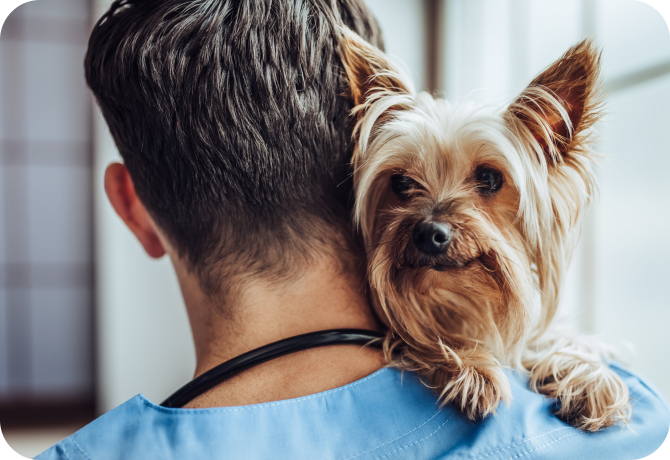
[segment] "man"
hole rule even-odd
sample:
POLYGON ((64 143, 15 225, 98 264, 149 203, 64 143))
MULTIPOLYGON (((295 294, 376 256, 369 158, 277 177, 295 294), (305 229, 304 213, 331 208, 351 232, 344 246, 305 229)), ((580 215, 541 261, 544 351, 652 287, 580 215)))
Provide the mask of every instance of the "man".
MULTIPOLYGON (((153 258, 168 254, 177 272, 195 341, 198 376, 225 361, 272 342, 310 332, 340 328, 382 330, 367 300, 361 249, 349 229, 351 187, 347 165, 351 152, 352 104, 345 96, 347 85, 338 59, 336 25, 338 18, 371 43, 382 47, 376 23, 361 0, 123 0, 115 2, 92 32, 85 64, 87 78, 125 163, 108 166, 104 185, 113 207, 153 258)), ((527 390, 525 377, 509 372, 514 395, 512 406, 498 408, 498 415, 473 424, 451 406, 441 408, 436 396, 412 375, 385 368, 382 353, 366 346, 338 345, 289 354, 254 367, 190 400, 184 408, 162 408, 138 395, 42 454, 39 459, 156 458, 314 459, 437 458, 638 458, 653 452, 665 438, 670 418, 666 407, 644 381, 616 367, 629 386, 635 402, 631 430, 615 428, 584 435, 552 415, 552 401, 527 390)))

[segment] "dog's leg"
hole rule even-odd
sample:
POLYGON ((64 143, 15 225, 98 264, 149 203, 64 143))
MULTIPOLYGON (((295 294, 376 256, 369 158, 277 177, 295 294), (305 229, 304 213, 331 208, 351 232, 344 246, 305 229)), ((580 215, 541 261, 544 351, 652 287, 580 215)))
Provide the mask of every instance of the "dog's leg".
POLYGON ((605 427, 629 420, 632 410, 627 386, 609 367, 603 359, 607 354, 605 347, 587 338, 547 338, 530 346, 524 357, 524 365, 531 373, 530 387, 538 393, 557 399, 560 405, 556 415, 571 424, 585 431, 596 431, 605 427))
POLYGON ((491 354, 477 349, 475 345, 438 342, 430 351, 424 349, 418 354, 415 347, 405 347, 396 363, 402 368, 415 371, 424 379, 427 384, 437 392, 443 404, 453 404, 462 411, 472 420, 483 418, 490 414, 495 413, 500 401, 510 402, 512 398, 510 386, 501 366, 491 354))

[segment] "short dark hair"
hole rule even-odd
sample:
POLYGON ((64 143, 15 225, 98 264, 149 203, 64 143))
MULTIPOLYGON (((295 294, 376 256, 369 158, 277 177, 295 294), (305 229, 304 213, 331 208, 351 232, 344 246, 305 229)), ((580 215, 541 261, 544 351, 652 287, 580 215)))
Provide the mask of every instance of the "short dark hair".
POLYGON ((201 273, 230 253, 256 272, 278 266, 283 270, 306 250, 304 241, 329 240, 316 230, 348 221, 352 195, 348 164, 352 153, 350 101, 346 96, 347 86, 338 55, 336 17, 371 43, 382 48, 380 29, 362 0, 116 0, 92 31, 85 60, 86 77, 135 185, 138 196, 178 251, 201 273))

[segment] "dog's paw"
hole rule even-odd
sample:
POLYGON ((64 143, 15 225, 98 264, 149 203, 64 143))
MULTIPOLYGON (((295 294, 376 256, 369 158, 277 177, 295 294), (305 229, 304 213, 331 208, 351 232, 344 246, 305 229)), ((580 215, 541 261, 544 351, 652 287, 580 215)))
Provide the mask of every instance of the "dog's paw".
POLYGON ((499 366, 479 367, 467 365, 461 365, 458 373, 454 375, 441 392, 442 403, 449 403, 453 404, 467 415, 470 420, 476 420, 494 414, 501 401, 508 402, 512 400, 510 384, 499 366))
POLYGON ((584 431, 594 432, 621 422, 625 423, 630 419, 632 408, 629 398, 628 388, 618 375, 603 363, 587 365, 588 371, 581 373, 565 373, 557 379, 552 375, 544 376, 532 376, 538 382, 536 388, 537 392, 557 399, 559 406, 556 415, 570 424, 584 431))
POLYGON ((493 355, 480 349, 475 345, 467 347, 450 346, 438 340, 435 348, 428 350, 424 349, 417 353, 416 348, 407 346, 401 348, 399 355, 391 364, 405 370, 413 371, 420 375, 424 383, 438 395, 441 405, 451 404, 468 416, 470 420, 477 420, 495 413, 501 401, 510 402, 512 398, 510 385, 500 365, 493 355))

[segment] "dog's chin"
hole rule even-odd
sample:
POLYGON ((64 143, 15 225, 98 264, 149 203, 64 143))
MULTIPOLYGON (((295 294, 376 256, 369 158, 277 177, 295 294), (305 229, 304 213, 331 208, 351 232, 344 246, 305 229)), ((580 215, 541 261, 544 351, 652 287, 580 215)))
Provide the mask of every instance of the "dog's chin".
POLYGON ((452 261, 445 263, 435 263, 427 265, 426 266, 431 269, 440 272, 457 269, 462 269, 467 267, 473 260, 467 260, 465 261, 452 261))
POLYGON ((425 269, 442 272, 467 268, 471 263, 475 262, 478 258, 454 259, 438 256, 433 257, 431 256, 419 256, 410 261, 406 260, 400 265, 410 269, 425 269))

